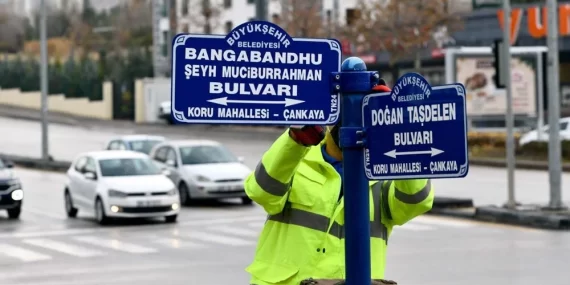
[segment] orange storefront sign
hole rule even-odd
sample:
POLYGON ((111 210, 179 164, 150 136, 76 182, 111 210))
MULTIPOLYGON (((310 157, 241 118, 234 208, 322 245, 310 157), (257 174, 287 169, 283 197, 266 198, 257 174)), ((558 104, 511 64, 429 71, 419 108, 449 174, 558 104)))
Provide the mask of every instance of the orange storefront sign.
MULTIPOLYGON (((547 23, 548 25, 547 16, 548 12, 546 7, 537 7, 521 8, 515 8, 511 9, 511 13, 510 34, 511 44, 515 44, 521 28, 521 21, 525 13, 527 17, 527 27, 522 27, 527 29, 528 33, 535 38, 544 38, 547 34, 547 23)), ((559 36, 570 36, 570 4, 562 4, 558 6, 559 36)), ((501 29, 504 29, 504 10, 498 10, 498 18, 501 29)))

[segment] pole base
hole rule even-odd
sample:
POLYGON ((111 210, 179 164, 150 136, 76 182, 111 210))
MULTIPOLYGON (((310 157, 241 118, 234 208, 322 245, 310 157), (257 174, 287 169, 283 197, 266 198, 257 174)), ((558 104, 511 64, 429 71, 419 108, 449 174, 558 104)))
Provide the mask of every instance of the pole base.
MULTIPOLYGON (((311 278, 304 280, 299 284, 302 285, 346 285, 346 281, 342 279, 314 279, 311 278)), ((375 280, 371 280, 371 285, 397 285, 397 282, 393 281, 394 280, 378 279, 373 279, 375 280)))

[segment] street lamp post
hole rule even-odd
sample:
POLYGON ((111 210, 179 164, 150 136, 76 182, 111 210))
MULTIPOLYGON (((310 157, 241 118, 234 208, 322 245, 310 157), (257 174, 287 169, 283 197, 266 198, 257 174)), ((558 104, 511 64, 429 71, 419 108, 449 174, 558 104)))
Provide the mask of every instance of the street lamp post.
POLYGON ((47 16, 45 0, 41 0, 40 9, 40 39, 41 73, 41 121, 42 139, 41 137, 42 144, 42 148, 41 154, 42 160, 46 161, 49 160, 48 129, 47 117, 48 109, 48 59, 46 21, 47 16))

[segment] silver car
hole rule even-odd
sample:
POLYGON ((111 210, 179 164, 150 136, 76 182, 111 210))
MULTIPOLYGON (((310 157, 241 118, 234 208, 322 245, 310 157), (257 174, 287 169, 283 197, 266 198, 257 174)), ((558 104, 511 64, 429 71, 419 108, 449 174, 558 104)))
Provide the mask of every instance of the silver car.
POLYGON ((240 198, 243 204, 251 204, 252 202, 246 194, 244 188, 244 181, 251 171, 243 162, 243 158, 236 157, 228 149, 218 142, 206 140, 185 140, 181 141, 166 141, 156 145, 151 151, 149 155, 164 170, 168 170, 168 175, 178 188, 182 205, 189 204, 192 200, 205 199, 240 198))

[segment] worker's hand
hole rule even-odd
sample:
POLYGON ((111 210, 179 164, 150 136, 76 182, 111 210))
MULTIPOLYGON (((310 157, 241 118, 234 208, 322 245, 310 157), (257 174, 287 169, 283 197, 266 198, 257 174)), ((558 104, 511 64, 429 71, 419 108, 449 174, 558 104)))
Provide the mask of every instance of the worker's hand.
POLYGON ((306 125, 304 126, 290 126, 289 131, 289 136, 296 142, 301 145, 306 146, 314 146, 319 144, 325 137, 326 131, 326 127, 317 125, 316 126, 310 125, 306 125))
POLYGON ((384 79, 380 78, 379 81, 379 83, 372 88, 373 91, 380 92, 391 92, 391 90, 387 85, 384 79))

